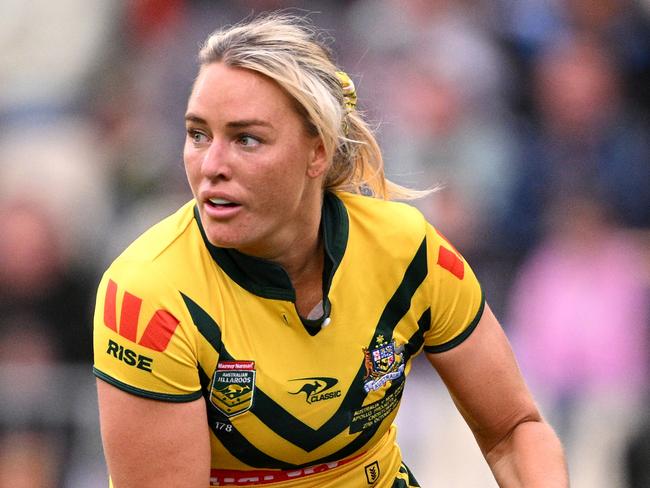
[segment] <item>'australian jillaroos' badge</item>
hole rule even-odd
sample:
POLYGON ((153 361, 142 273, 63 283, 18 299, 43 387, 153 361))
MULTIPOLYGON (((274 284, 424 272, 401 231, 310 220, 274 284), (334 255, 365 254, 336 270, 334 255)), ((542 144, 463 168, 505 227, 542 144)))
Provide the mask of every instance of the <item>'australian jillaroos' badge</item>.
POLYGON ((366 392, 379 389, 387 382, 398 378, 403 375, 405 367, 403 353, 403 347, 396 347, 395 341, 385 342, 384 336, 378 335, 376 343, 376 347, 372 349, 363 348, 365 369, 364 388, 366 392))
POLYGON ((235 416, 244 412, 251 408, 252 404, 255 387, 255 376, 254 361, 219 361, 213 376, 211 388, 210 399, 211 403, 224 414, 229 417, 235 416))

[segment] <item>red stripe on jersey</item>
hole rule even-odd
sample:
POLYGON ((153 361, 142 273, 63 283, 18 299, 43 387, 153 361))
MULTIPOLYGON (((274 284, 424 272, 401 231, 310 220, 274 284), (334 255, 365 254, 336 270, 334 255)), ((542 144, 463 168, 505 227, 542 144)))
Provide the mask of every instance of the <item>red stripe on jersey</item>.
POLYGON ((158 310, 149 322, 139 343, 140 345, 156 351, 164 351, 167 347, 172 337, 179 322, 172 314, 164 310, 158 310))
POLYGON ((136 342, 137 333, 137 329, 140 312, 142 301, 141 299, 125 291, 122 304, 119 334, 125 338, 133 342, 136 342))
POLYGON ((458 278, 462 280, 464 277, 464 264, 462 260, 453 252, 447 249, 443 246, 440 246, 439 250, 439 254, 437 264, 449 271, 458 278))
POLYGON ((104 307, 104 322, 107 327, 117 332, 116 313, 116 305, 117 285, 113 280, 109 280, 107 287, 105 300, 104 307))
POLYGON ((360 457, 366 453, 364 453, 345 459, 304 468, 298 468, 294 470, 251 470, 247 471, 215 469, 211 469, 210 486, 218 486, 229 485, 242 486, 259 485, 284 481, 289 481, 324 472, 344 465, 360 457))

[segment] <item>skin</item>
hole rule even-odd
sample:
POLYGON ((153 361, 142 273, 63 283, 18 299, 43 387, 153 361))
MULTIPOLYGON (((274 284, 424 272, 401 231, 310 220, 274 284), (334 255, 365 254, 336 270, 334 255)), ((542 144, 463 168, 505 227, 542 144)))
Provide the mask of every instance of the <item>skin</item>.
POLYGON ((305 316, 320 299, 323 249, 318 235, 322 200, 322 180, 328 165, 323 144, 319 138, 309 136, 291 100, 279 86, 264 76, 248 70, 215 63, 201 68, 188 104, 186 119, 187 136, 184 151, 184 160, 189 183, 197 202, 206 234, 212 245, 237 249, 244 253, 274 261, 286 269, 298 293, 297 308, 305 316), (220 211, 208 200, 214 196, 235 202, 237 207, 220 211))
MULTIPOLYGON (((288 96, 273 81, 253 72, 216 63, 201 69, 188 103, 184 157, 189 184, 196 198, 204 227, 211 243, 277 262, 287 270, 296 290, 298 311, 304 315, 322 298, 323 247, 318 234, 322 201, 322 181, 328 165, 321 140, 308 135, 288 96), (209 198, 222 198, 237 205, 214 206, 209 198)), ((491 311, 487 308, 475 331, 459 346, 447 352, 426 355, 442 378, 471 429, 499 484, 504 487, 567 487, 568 483, 561 447, 554 433, 543 421, 521 377, 505 335, 491 311)), ((117 488, 194 487, 209 485, 210 445, 203 399, 188 403, 167 403, 139 398, 98 380, 101 428, 108 467, 117 488)))
POLYGON ((457 407, 469 426, 500 487, 551 488, 568 488, 568 475, 561 444, 552 429, 542 418, 522 378, 506 336, 490 308, 486 306, 484 313, 475 330, 465 341, 455 348, 440 354, 427 354, 428 359, 445 383, 457 407))
POLYGON ((204 399, 186 403, 174 403, 151 400, 129 394, 101 380, 97 380, 101 432, 106 462, 114 488, 157 488, 162 486, 173 488, 209 487, 210 457, 209 433, 204 399))

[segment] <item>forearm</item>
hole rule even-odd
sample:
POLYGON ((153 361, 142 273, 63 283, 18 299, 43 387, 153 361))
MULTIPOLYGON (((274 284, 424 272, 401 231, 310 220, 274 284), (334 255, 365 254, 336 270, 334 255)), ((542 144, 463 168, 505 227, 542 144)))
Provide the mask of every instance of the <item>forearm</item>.
POLYGON ((509 436, 505 438, 485 455, 487 461, 500 487, 505 488, 523 487, 528 488, 565 488, 569 487, 567 469, 560 441, 548 424, 540 421, 527 421, 518 424, 509 436))

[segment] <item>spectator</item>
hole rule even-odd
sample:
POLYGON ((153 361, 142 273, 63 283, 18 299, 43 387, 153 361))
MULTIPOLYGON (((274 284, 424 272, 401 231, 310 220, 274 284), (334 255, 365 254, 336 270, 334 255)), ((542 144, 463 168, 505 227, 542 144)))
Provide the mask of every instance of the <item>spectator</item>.
POLYGON ((598 196, 610 210, 614 219, 624 225, 643 227, 650 226, 650 189, 646 183, 650 178, 650 141, 647 136, 649 127, 623 100, 618 72, 604 46, 591 37, 581 37, 571 41, 560 42, 546 53, 536 66, 534 83, 535 105, 538 116, 532 125, 523 131, 521 156, 514 196, 505 228, 514 249, 523 253, 540 237, 542 217, 545 208, 560 195, 570 195, 579 190, 598 196))
POLYGON ((514 346, 525 375, 546 406, 548 416, 565 444, 574 488, 591 488, 623 486, 622 454, 626 440, 638 423, 647 376, 647 343, 650 318, 647 259, 642 246, 626 231, 609 218, 600 198, 584 193, 558 198, 548 215, 549 229, 542 241, 523 264, 512 291, 508 321, 514 346))

